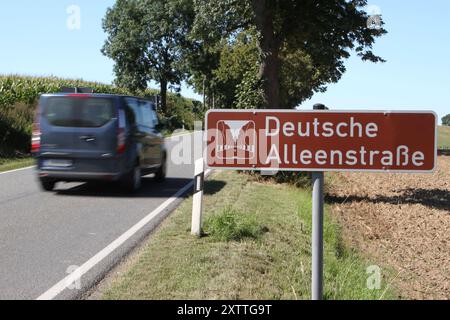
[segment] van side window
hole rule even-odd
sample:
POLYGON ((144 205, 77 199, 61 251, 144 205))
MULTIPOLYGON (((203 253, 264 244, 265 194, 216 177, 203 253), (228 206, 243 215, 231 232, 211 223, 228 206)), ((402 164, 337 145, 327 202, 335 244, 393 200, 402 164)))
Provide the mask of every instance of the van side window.
POLYGON ((153 108, 151 111, 151 114, 153 122, 154 127, 156 127, 158 124, 159 123, 158 116, 155 110, 153 108))
POLYGON ((129 119, 129 122, 133 124, 139 125, 143 125, 143 118, 141 109, 139 105, 138 100, 131 98, 126 98, 125 101, 126 101, 127 109, 128 109, 127 116, 132 118, 134 119, 129 119))
POLYGON ((155 125, 153 120, 152 113, 152 106, 150 102, 146 101, 141 101, 141 105, 143 117, 143 125, 150 128, 154 128, 155 125))

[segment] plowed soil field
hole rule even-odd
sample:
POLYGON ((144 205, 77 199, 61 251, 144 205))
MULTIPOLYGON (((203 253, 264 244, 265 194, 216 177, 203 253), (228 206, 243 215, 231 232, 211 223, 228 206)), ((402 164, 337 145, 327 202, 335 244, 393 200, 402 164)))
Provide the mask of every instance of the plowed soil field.
POLYGON ((326 201, 330 204, 333 214, 342 226, 344 239, 376 261, 383 267, 393 270, 394 274, 391 278, 402 299, 450 299, 450 156, 439 156, 437 170, 430 174, 395 174, 373 173, 331 173, 327 175, 327 188, 326 201))

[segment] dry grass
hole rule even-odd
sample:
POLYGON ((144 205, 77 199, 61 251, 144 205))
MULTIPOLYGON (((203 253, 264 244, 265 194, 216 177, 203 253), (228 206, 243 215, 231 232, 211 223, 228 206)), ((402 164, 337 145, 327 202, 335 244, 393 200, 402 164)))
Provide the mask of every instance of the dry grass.
POLYGON ((450 149, 450 126, 438 126, 438 148, 443 149, 450 149))

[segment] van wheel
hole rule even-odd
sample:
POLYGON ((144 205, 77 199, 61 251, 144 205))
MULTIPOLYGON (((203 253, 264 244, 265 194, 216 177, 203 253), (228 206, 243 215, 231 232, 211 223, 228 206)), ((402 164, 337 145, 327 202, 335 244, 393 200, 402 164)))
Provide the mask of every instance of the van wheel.
POLYGON ((53 191, 54 187, 55 187, 56 181, 45 179, 40 179, 41 188, 45 191, 53 191))
POLYGON ((142 177, 141 174, 141 169, 139 165, 140 164, 136 164, 134 168, 128 173, 123 182, 124 182, 124 186, 127 191, 131 192, 135 192, 139 190, 141 186, 142 177))
POLYGON ((155 178, 154 176, 155 181, 159 182, 163 182, 165 180, 166 176, 167 169, 166 156, 164 156, 162 161, 161 165, 155 173, 155 178))

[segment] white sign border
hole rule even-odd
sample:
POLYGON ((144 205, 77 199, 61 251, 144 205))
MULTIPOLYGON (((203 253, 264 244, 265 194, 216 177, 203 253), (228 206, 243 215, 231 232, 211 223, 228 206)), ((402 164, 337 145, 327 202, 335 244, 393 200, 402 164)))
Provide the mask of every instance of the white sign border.
POLYGON ((284 109, 209 109, 205 115, 205 153, 207 153, 207 145, 208 115, 213 112, 234 113, 239 112, 254 113, 252 114, 261 113, 279 112, 286 113, 350 113, 359 114, 372 113, 393 114, 397 113, 404 114, 408 113, 425 114, 433 114, 435 122, 434 160, 433 168, 429 170, 413 170, 369 169, 346 169, 332 168, 328 169, 320 168, 292 168, 284 169, 276 168, 246 167, 217 167, 208 165, 207 154, 204 155, 206 168, 214 170, 231 170, 254 171, 279 172, 285 171, 298 172, 304 171, 305 172, 367 172, 400 173, 432 173, 436 171, 438 154, 437 149, 438 131, 437 120, 438 116, 434 111, 430 110, 306 110, 284 109))

